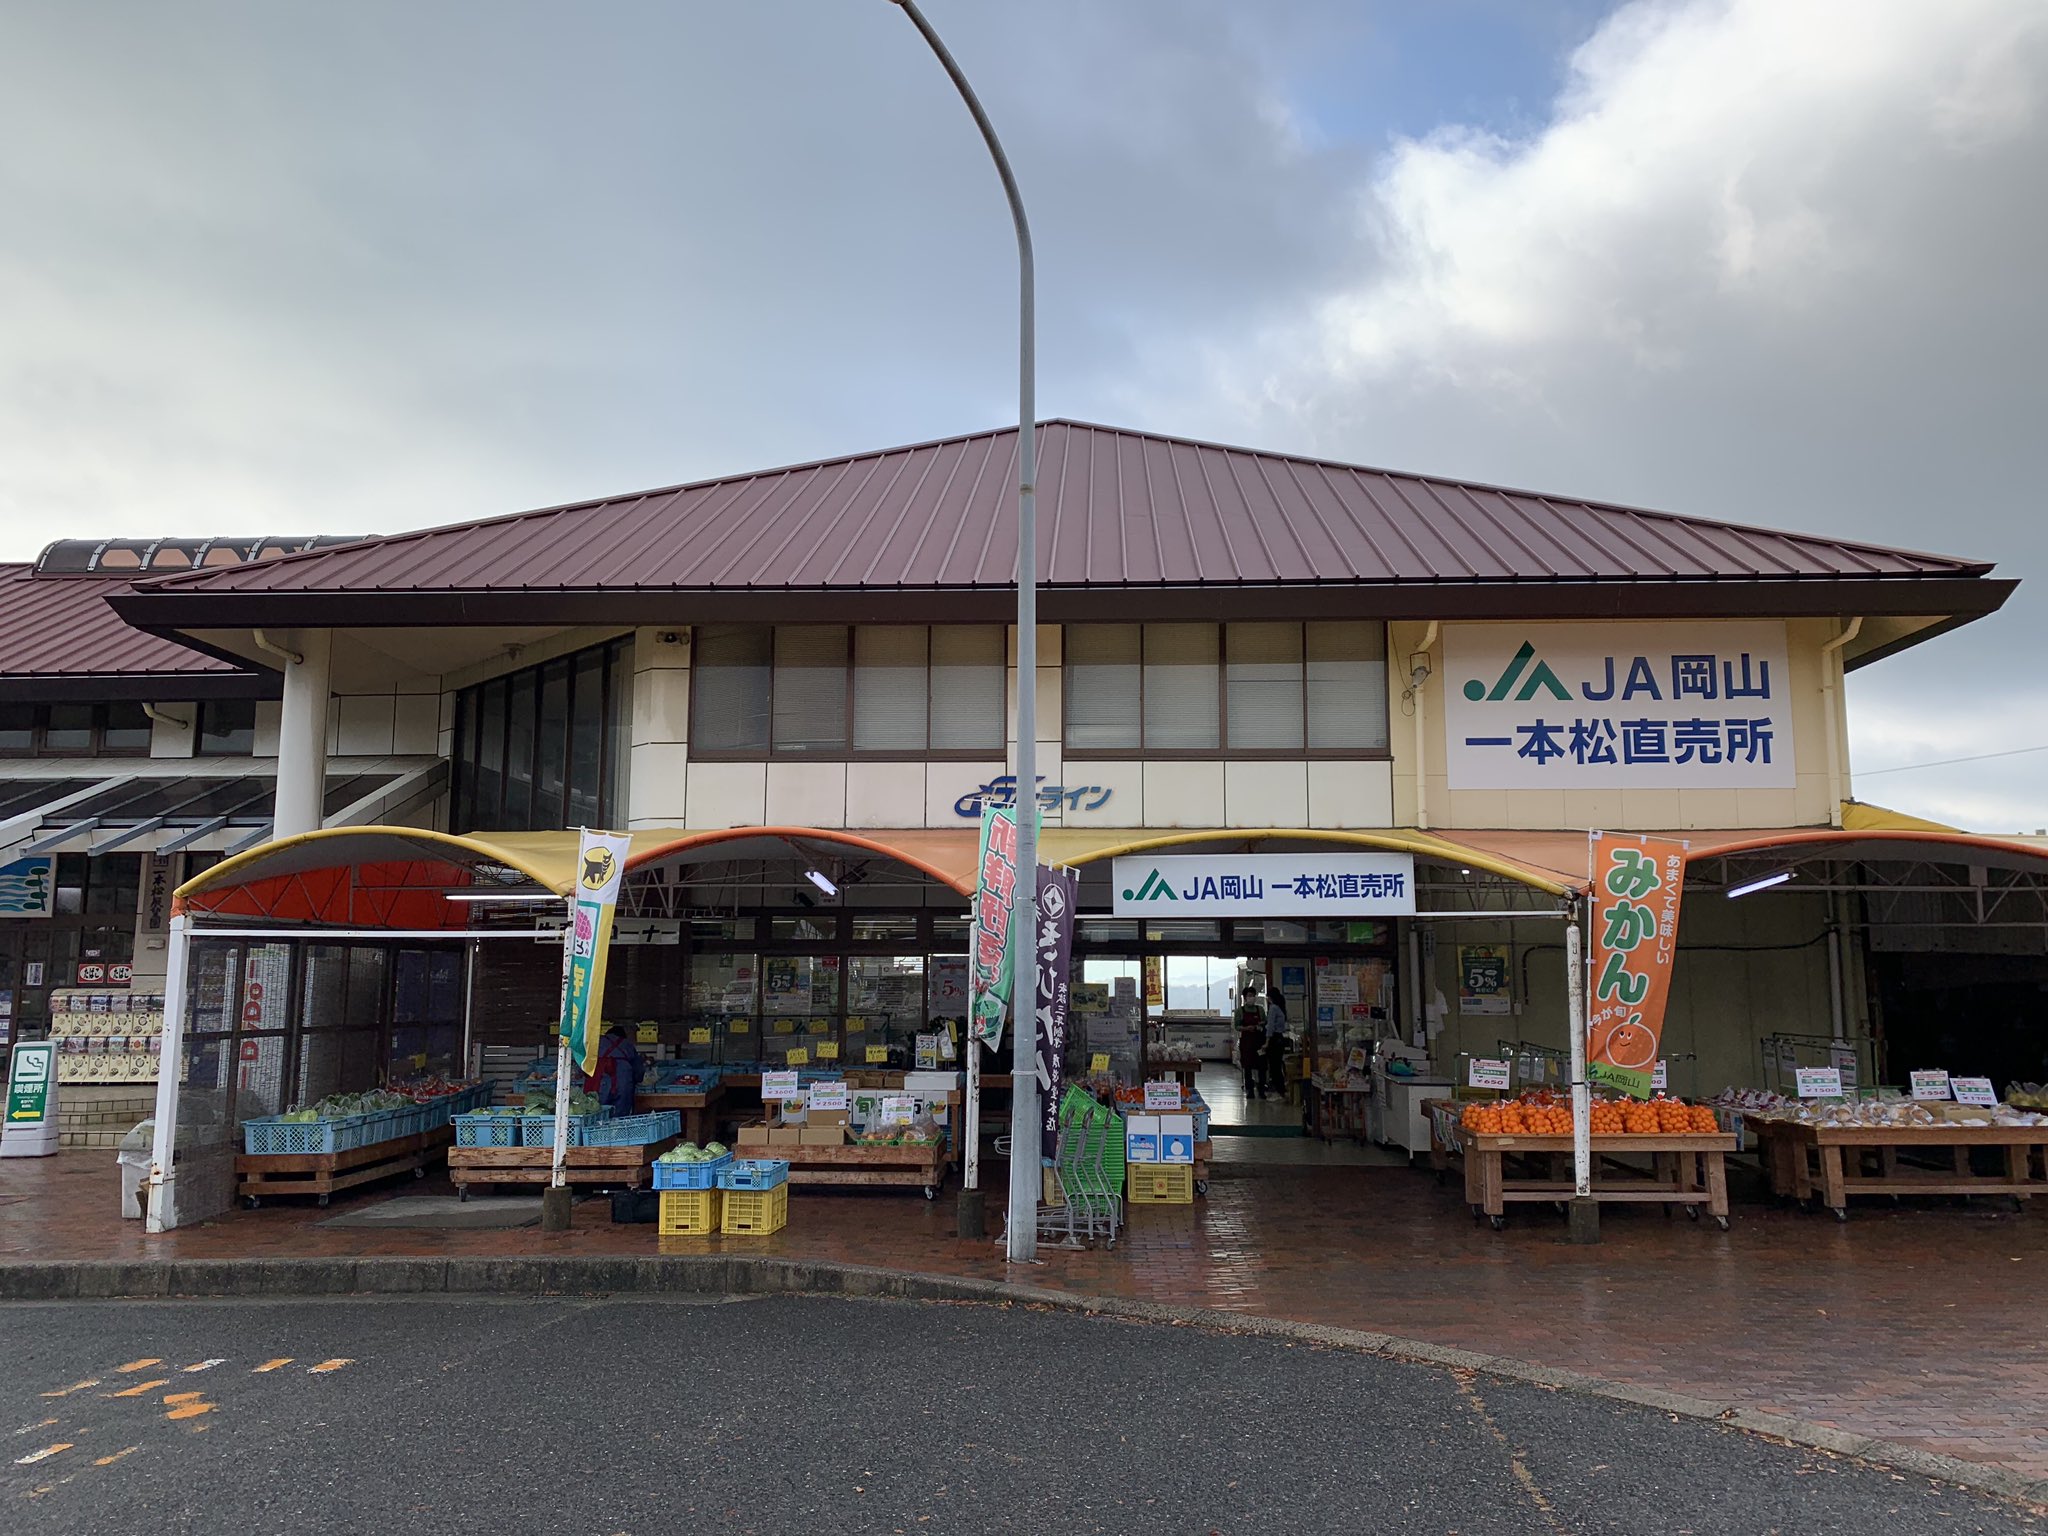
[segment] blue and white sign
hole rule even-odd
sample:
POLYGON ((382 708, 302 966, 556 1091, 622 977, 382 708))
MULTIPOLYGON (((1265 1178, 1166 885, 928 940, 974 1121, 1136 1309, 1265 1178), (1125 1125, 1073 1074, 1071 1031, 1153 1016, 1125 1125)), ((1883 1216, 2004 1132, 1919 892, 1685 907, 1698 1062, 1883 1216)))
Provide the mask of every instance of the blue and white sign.
POLYGON ((1796 784, 1787 635, 1783 622, 1746 621, 1655 624, 1449 624, 1443 629, 1447 780, 1451 790, 1611 788, 1790 788, 1796 784))
POLYGON ((1118 916, 1343 918, 1409 915, 1415 911, 1414 857, 1406 853, 1370 851, 1334 854, 1227 854, 1180 856, 1120 856, 1112 862, 1113 913, 1118 916))
POLYGON ((28 856, 0 866, 0 916, 41 918, 51 916, 54 909, 55 861, 53 856, 28 856))

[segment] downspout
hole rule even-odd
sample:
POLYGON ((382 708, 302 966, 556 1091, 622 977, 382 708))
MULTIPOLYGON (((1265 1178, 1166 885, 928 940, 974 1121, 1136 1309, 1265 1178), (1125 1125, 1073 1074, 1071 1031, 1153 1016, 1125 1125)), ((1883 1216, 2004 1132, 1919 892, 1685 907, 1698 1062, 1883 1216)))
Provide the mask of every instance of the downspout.
POLYGON ((253 629, 252 634, 255 645, 260 649, 293 664, 303 664, 305 658, 302 654, 282 647, 269 640, 262 629, 253 629))
POLYGON ((192 722, 166 712, 153 703, 143 702, 141 707, 146 717, 154 721, 166 723, 181 729, 190 729, 192 722))
POLYGON ((1843 824, 1842 807, 1845 785, 1845 772, 1843 738, 1845 727, 1845 671, 1840 652, 1860 634, 1863 618, 1858 616, 1851 618, 1842 633, 1822 646, 1824 707, 1828 735, 1829 819, 1831 827, 1840 828, 1843 824))
POLYGON ((1426 712, 1425 685, 1431 673, 1429 655, 1439 635, 1440 622, 1431 620, 1418 648, 1410 657, 1410 694, 1413 704, 1415 776, 1415 825, 1418 830, 1428 830, 1427 793, 1426 712))

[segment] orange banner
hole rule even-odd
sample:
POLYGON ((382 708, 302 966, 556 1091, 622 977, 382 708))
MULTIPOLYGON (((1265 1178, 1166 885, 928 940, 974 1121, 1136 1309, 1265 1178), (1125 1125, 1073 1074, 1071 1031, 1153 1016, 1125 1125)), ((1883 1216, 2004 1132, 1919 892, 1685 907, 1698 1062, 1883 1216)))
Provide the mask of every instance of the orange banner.
POLYGON ((1684 874, 1683 842, 1592 832, 1591 955, 1587 1048, 1590 1076, 1644 1098, 1649 1095, 1670 988, 1684 874))

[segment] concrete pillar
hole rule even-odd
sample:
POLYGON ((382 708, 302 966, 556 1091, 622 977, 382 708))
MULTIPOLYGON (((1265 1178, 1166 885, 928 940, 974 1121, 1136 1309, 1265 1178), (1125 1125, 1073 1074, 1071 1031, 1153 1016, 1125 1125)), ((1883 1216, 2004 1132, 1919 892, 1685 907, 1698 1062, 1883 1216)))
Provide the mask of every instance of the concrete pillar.
POLYGON ((318 829, 322 824, 329 696, 330 630, 296 630, 277 642, 303 659, 285 662, 278 748, 278 766, 273 836, 283 838, 318 829))

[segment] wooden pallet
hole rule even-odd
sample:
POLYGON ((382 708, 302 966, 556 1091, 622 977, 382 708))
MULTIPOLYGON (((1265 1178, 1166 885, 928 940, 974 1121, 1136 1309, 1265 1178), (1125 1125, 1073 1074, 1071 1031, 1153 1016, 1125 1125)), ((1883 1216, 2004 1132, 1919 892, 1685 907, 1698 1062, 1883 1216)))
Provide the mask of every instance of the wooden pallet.
POLYGON ((741 1155, 789 1161, 789 1182, 796 1185, 854 1187, 922 1187, 928 1199, 934 1199, 952 1163, 944 1146, 869 1146, 851 1144, 836 1146, 784 1146, 743 1148, 741 1155))
POLYGON ((239 1195, 251 1209, 264 1198, 281 1195, 316 1196, 318 1205, 327 1206, 332 1193, 410 1172, 422 1177, 428 1162, 453 1141, 453 1128, 444 1126, 411 1136, 380 1141, 350 1151, 312 1154, 238 1154, 235 1159, 239 1195))
MULTIPOLYGON (((452 1147, 448 1154, 450 1176, 460 1198, 467 1199, 470 1187, 510 1185, 545 1186, 552 1181, 553 1149, 548 1147, 452 1147)), ((677 1135, 653 1143, 620 1147, 570 1147, 564 1157, 564 1180, 570 1185, 601 1185, 614 1188, 637 1189, 649 1186, 653 1161, 680 1141, 677 1135)))

